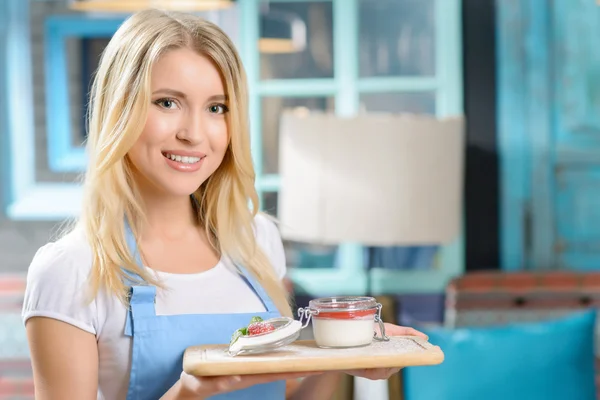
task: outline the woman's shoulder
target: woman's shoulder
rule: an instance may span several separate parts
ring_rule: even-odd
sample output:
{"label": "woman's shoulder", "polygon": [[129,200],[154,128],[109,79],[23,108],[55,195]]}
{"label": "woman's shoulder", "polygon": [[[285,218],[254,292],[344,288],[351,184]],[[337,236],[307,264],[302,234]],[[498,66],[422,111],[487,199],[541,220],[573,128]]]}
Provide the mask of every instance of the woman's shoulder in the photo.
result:
{"label": "woman's shoulder", "polygon": [[270,261],[279,279],[283,279],[287,272],[285,252],[282,239],[274,218],[264,213],[258,213],[255,217],[254,221],[255,235],[257,243],[263,250]]}
{"label": "woman's shoulder", "polygon": [[54,241],[50,241],[39,248],[35,254],[29,267],[28,275],[39,273],[54,273],[75,268],[84,270],[83,272],[88,273],[92,262],[91,249],[88,242],[85,237],[84,233],[79,228],[75,228],[61,237]]}
{"label": "woman's shoulder", "polygon": [[27,282],[23,304],[23,321],[35,316],[40,316],[52,318],[64,321],[92,333],[96,333],[97,322],[96,320],[95,303],[86,303],[87,284],[91,269],[92,260],[90,247],[81,231],[76,229],[57,240],[46,244],[39,248],[30,264],[27,274]]}
{"label": "woman's shoulder", "polygon": [[277,226],[273,217],[265,213],[259,212],[254,219],[254,229],[256,238],[258,242],[264,243],[268,243],[272,241],[281,241],[281,237]]}
{"label": "woman's shoulder", "polygon": [[91,249],[89,244],[82,229],[76,227],[55,240],[50,241],[39,248],[33,257],[33,261],[37,264],[52,264],[58,261],[65,261],[70,260],[79,262],[89,260],[91,263]]}

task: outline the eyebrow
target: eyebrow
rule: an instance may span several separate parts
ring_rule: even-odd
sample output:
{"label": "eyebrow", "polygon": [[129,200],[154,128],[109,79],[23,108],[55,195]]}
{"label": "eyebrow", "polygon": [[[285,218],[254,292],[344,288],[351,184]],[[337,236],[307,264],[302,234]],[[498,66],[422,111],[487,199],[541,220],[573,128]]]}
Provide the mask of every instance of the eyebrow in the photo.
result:
{"label": "eyebrow", "polygon": [[[153,92],[153,95],[160,94],[160,93],[175,96],[175,97],[186,98],[187,96],[182,92],[177,90],[165,88],[161,89],[159,89]],[[208,101],[221,101],[225,102],[229,100],[227,95],[221,95],[223,94],[219,95],[214,95],[208,98]]]}
{"label": "eyebrow", "polygon": [[210,97],[209,97],[208,101],[212,101],[227,102],[228,100],[228,96],[226,95],[214,95]]}

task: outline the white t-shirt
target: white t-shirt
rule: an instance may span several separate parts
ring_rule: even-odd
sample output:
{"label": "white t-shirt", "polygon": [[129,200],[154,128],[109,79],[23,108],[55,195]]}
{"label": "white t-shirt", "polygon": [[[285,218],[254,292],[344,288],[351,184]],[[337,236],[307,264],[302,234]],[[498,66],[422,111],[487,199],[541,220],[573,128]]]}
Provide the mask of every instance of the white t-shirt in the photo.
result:
{"label": "white t-shirt", "polygon": [[[69,323],[96,336],[99,350],[99,399],[125,399],[129,382],[131,338],[124,335],[126,308],[116,297],[101,291],[93,302],[88,305],[83,303],[83,297],[91,267],[92,259],[91,250],[82,231],[75,230],[57,241],[45,245],[38,250],[29,268],[23,308],[23,321],[36,316],[50,317]],[[175,274],[155,272],[165,285],[165,290],[157,289],[156,310],[158,315],[225,313],[245,313],[264,312],[265,308],[260,299],[225,257],[215,267],[205,272],[192,274]],[[280,235],[275,224],[264,216],[260,215],[255,218],[255,232],[257,241],[270,260],[278,276],[282,279],[286,272],[285,255]]]}

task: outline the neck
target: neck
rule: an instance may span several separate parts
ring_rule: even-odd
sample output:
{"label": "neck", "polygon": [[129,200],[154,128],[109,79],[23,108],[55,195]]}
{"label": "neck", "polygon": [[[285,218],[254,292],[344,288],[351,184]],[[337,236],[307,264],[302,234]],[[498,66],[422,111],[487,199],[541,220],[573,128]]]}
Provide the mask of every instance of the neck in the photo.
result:
{"label": "neck", "polygon": [[198,225],[197,216],[189,196],[179,197],[169,197],[153,195],[151,196],[145,195],[144,202],[147,225],[143,228],[142,237],[154,237],[159,236],[167,238],[177,238],[189,232],[190,228],[197,229]]}

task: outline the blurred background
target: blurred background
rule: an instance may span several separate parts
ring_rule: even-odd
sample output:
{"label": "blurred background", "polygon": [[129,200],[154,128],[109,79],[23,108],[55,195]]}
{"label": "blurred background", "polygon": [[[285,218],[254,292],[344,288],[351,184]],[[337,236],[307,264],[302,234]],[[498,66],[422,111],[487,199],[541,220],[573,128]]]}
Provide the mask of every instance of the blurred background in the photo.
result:
{"label": "blurred background", "polygon": [[[442,218],[460,222],[448,225],[452,237],[411,240],[410,234],[398,235],[387,241],[362,243],[351,236],[325,240],[317,234],[300,239],[284,235],[291,287],[299,307],[316,297],[335,295],[372,295],[383,304],[385,321],[417,327],[443,348],[447,358],[442,366],[406,368],[401,374],[381,383],[346,378],[336,394],[338,399],[451,399],[595,399],[595,318],[585,310],[594,310],[600,301],[600,214],[596,205],[599,192],[600,133],[600,53],[594,48],[600,28],[600,5],[590,0],[0,0],[0,399],[33,399],[28,351],[20,315],[27,268],[36,250],[53,237],[60,222],[79,213],[81,194],[77,179],[86,166],[84,117],[91,78],[102,51],[121,22],[134,10],[150,7],[174,7],[199,14],[221,26],[235,40],[247,70],[250,88],[253,155],[263,210],[286,221],[290,210],[311,208],[281,197],[282,187],[291,192],[298,183],[283,173],[299,167],[280,155],[289,150],[282,142],[281,116],[288,110],[343,119],[412,114],[438,122],[437,135],[445,134],[447,118],[465,118],[464,133],[449,149],[451,156],[427,169],[383,167],[380,181],[402,181],[398,198],[386,202],[384,211],[426,214],[442,207]],[[445,182],[452,204],[447,208],[444,195],[425,203],[407,201],[410,192],[426,185],[423,195],[437,193],[432,183],[442,170],[459,171]],[[376,196],[365,198],[344,201],[358,222],[382,205]],[[407,131],[399,120],[398,133],[420,139],[419,131]],[[431,152],[420,147],[420,158],[427,159],[438,150],[434,140]],[[377,138],[377,131],[364,130],[365,143]],[[433,231],[443,226],[419,217]],[[340,167],[331,159],[324,169]],[[329,127],[316,127],[325,138]],[[377,153],[364,156],[376,161]]]}

